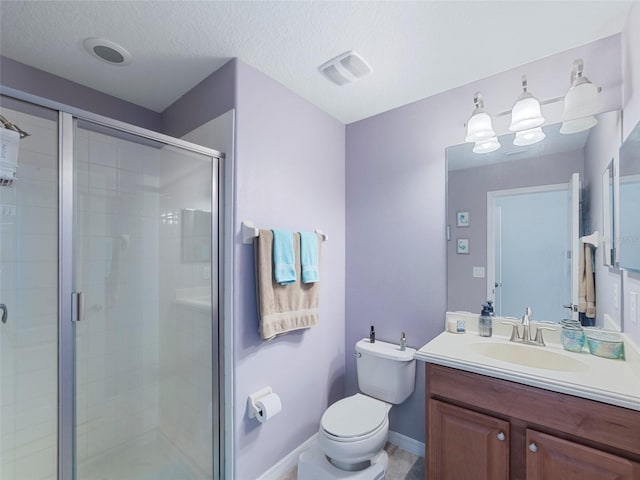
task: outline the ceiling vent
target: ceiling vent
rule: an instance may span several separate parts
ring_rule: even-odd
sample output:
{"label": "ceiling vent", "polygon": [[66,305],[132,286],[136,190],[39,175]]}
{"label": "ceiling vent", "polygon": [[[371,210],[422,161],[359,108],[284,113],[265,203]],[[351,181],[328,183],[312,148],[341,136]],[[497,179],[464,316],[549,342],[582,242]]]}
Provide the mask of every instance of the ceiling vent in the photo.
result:
{"label": "ceiling vent", "polygon": [[352,83],[371,73],[372,69],[364,59],[357,53],[353,51],[348,51],[330,60],[319,67],[319,70],[332,82],[340,86]]}

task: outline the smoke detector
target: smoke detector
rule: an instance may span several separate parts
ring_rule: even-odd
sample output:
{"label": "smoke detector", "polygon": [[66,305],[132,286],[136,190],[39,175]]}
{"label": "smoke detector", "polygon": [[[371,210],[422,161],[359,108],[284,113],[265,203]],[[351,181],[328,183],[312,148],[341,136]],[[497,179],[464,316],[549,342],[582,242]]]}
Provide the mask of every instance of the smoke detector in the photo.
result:
{"label": "smoke detector", "polygon": [[132,60],[131,54],[123,47],[111,41],[100,38],[91,37],[84,40],[83,44],[85,48],[92,56],[109,64],[114,65],[122,66],[130,64]]}
{"label": "smoke detector", "polygon": [[352,83],[371,73],[372,69],[366,61],[355,51],[348,51],[328,61],[319,67],[320,72],[328,78],[332,82],[340,86]]}

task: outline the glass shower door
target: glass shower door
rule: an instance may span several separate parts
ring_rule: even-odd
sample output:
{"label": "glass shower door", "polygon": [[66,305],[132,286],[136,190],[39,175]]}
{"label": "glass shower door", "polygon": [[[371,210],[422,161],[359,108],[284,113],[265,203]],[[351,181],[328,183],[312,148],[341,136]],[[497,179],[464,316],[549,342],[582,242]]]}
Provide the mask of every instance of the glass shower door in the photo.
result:
{"label": "glass shower door", "polygon": [[31,135],[18,141],[17,164],[8,156],[5,144],[0,163],[0,179],[7,180],[15,176],[14,184],[0,186],[0,337],[0,480],[55,480],[57,476],[58,365],[57,361],[58,317],[58,120],[57,112],[1,96],[0,101],[0,115]]}
{"label": "glass shower door", "polygon": [[217,227],[216,158],[80,120],[75,128],[74,153],[74,289],[83,300],[78,302],[79,320],[75,322],[75,385],[75,459],[78,480],[184,480],[213,478],[213,367],[216,309],[215,300],[217,292],[217,273],[212,271],[212,265],[217,268]]}

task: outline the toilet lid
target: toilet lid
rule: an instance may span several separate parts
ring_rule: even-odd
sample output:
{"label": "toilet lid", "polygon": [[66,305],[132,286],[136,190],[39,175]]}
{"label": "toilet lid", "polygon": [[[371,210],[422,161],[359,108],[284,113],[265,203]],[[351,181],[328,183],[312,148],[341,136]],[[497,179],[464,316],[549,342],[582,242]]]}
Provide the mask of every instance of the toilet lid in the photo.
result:
{"label": "toilet lid", "polygon": [[335,436],[345,438],[363,436],[377,429],[384,421],[387,415],[388,409],[386,404],[379,400],[360,394],[359,394],[340,400],[329,407],[322,416],[321,423],[322,428],[327,432]]}

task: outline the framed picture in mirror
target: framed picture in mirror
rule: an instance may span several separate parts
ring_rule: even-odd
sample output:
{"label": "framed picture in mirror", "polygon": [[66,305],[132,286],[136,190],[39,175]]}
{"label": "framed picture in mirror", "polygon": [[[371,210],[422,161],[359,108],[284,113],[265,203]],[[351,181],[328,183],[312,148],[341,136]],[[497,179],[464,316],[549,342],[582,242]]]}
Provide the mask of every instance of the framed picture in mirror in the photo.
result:
{"label": "framed picture in mirror", "polygon": [[470,225],[470,215],[468,211],[458,211],[456,215],[456,222],[457,227],[469,227]]}
{"label": "framed picture in mirror", "polygon": [[457,254],[469,254],[469,239],[467,238],[459,238],[457,239],[456,250]]}

